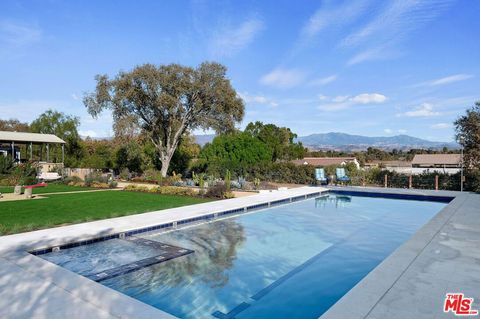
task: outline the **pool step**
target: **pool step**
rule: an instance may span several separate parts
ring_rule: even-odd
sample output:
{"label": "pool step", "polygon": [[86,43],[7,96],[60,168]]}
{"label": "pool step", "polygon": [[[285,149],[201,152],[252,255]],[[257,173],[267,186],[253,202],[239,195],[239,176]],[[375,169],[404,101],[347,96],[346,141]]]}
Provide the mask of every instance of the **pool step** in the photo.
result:
{"label": "pool step", "polygon": [[98,282],[135,271],[156,264],[170,260],[193,253],[195,251],[188,249],[179,247],[159,242],[133,236],[127,236],[124,240],[140,245],[152,247],[158,249],[159,253],[158,255],[113,268],[96,273],[87,275],[84,276],[97,282]]}

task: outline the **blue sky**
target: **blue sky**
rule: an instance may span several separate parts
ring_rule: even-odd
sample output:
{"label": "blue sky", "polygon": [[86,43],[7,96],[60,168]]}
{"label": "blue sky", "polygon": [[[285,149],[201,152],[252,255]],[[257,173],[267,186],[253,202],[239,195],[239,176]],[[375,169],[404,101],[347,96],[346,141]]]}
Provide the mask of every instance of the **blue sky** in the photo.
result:
{"label": "blue sky", "polygon": [[111,135],[111,119],[108,113],[95,120],[89,117],[81,101],[83,93],[94,89],[94,76],[99,73],[114,74],[143,63],[167,64],[172,62],[194,66],[206,60],[214,60],[226,65],[233,85],[246,102],[246,115],[242,127],[250,121],[259,120],[289,127],[300,135],[333,131],[372,136],[406,134],[433,140],[449,141],[453,139],[452,121],[480,98],[480,18],[480,1],[455,0],[391,1],[353,0],[301,1],[39,1],[1,1],[0,6],[0,118],[16,118],[29,122],[49,107],[81,117],[81,133],[99,137]]}

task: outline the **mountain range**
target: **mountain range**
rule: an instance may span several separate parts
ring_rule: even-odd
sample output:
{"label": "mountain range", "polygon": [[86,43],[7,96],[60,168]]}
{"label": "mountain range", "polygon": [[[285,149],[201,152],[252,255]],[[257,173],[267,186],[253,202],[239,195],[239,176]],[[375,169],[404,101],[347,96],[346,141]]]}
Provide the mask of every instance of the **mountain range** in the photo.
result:
{"label": "mountain range", "polygon": [[[459,144],[452,142],[441,142],[431,141],[407,135],[385,136],[372,137],[359,135],[354,135],[336,132],[331,132],[327,133],[320,133],[297,137],[297,141],[302,142],[302,144],[312,150],[343,150],[347,151],[362,150],[372,147],[383,149],[409,149],[416,148],[439,149],[444,147],[453,148],[459,148]],[[195,137],[198,144],[203,145],[212,141],[215,135],[196,135]]]}

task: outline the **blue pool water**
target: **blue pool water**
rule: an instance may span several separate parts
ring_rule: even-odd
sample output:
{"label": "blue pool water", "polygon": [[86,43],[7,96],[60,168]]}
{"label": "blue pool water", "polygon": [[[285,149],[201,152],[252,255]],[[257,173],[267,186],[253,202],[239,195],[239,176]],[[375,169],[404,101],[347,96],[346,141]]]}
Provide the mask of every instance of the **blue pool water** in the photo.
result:
{"label": "blue pool water", "polygon": [[[337,195],[330,195],[194,226],[166,233],[136,235],[150,240],[194,250],[193,253],[102,281],[107,286],[181,318],[317,318],[323,313],[441,209],[446,203]],[[41,257],[81,274],[95,273],[109,267],[156,255],[153,247],[137,246],[124,240],[118,239],[46,254]],[[114,258],[119,253],[123,258]]]}

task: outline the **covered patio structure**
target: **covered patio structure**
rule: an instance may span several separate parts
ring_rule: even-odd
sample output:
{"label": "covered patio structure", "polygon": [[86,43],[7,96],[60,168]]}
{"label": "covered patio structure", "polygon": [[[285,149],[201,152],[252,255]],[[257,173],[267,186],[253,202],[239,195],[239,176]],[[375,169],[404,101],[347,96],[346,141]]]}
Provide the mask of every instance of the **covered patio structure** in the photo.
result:
{"label": "covered patio structure", "polygon": [[[20,132],[0,131],[0,155],[11,157],[12,160],[17,163],[28,161],[35,161],[44,164],[54,164],[56,165],[64,163],[65,151],[64,147],[67,142],[52,134],[46,134],[34,133]],[[55,157],[51,158],[51,146],[61,146],[61,156],[58,150],[55,153]],[[37,150],[33,151],[35,146],[37,146]]]}

